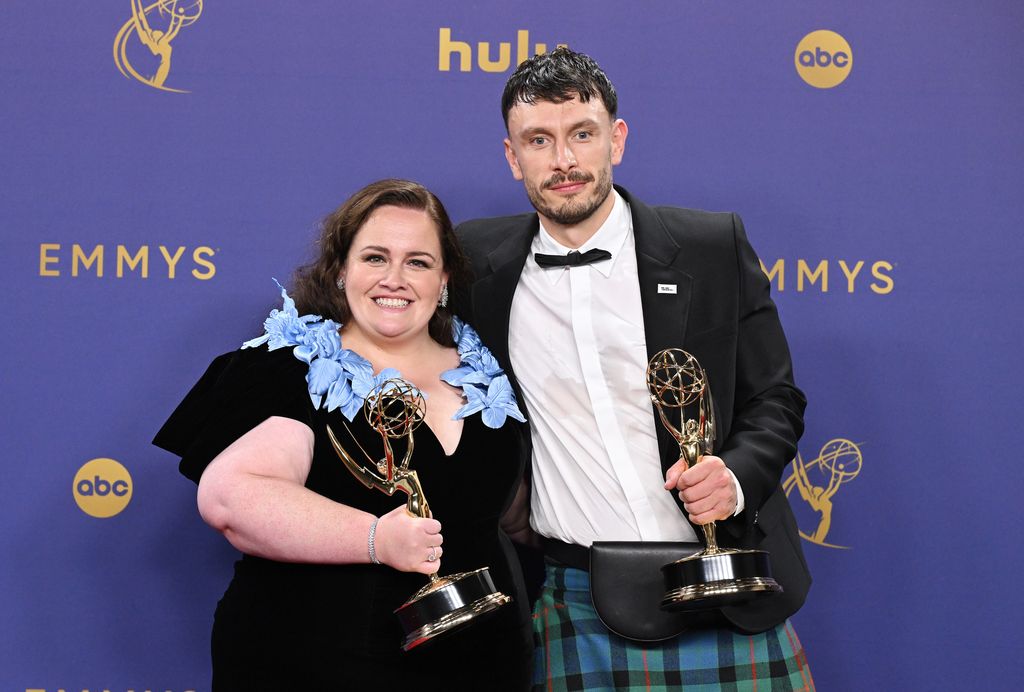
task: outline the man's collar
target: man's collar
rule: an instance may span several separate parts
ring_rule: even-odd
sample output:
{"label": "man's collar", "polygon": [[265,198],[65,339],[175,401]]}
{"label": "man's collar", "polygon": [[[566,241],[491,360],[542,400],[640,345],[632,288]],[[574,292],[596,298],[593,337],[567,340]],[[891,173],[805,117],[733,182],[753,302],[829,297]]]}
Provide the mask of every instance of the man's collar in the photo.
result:
{"label": "man's collar", "polygon": [[[567,254],[570,250],[577,249],[582,252],[595,248],[607,250],[612,254],[611,260],[599,262],[589,265],[606,277],[610,276],[613,266],[621,252],[625,241],[632,229],[632,219],[629,206],[618,192],[613,189],[611,193],[614,197],[613,207],[608,217],[598,230],[580,248],[570,248],[561,244],[544,228],[543,221],[540,221],[538,233],[534,240],[531,251],[549,254]],[[563,270],[547,270],[553,284],[565,271]]]}

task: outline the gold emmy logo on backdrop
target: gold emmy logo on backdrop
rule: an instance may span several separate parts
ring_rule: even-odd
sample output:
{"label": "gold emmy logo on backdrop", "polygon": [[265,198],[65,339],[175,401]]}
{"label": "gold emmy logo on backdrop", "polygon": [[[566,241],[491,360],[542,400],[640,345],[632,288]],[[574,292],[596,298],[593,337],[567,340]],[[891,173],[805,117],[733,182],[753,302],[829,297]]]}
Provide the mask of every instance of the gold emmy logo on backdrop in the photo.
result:
{"label": "gold emmy logo on backdrop", "polygon": [[[150,277],[151,257],[159,254],[163,262],[153,261],[153,276],[162,275],[166,268],[166,279],[176,279],[178,272],[186,273],[186,265],[178,266],[188,249],[181,245],[141,245],[134,249],[124,244],[96,244],[91,247],[78,244],[40,243],[38,276],[42,277],[79,276],[92,276],[102,278],[112,272],[118,279],[133,275],[146,280]],[[190,256],[194,265],[188,273],[195,279],[205,281],[213,278],[217,271],[212,257],[220,250],[205,246],[194,247]],[[70,262],[70,272],[65,271]]]}
{"label": "gold emmy logo on backdrop", "polygon": [[761,259],[761,269],[771,282],[773,290],[781,292],[795,288],[797,293],[812,292],[828,293],[832,292],[863,293],[865,288],[877,295],[887,295],[893,292],[895,281],[893,274],[897,266],[895,261],[875,260],[869,264],[864,260],[826,259],[812,260],[799,258],[794,261],[779,257],[769,266]]}
{"label": "gold emmy logo on backdrop", "polygon": [[803,501],[820,517],[816,528],[810,533],[800,530],[800,534],[804,539],[824,547],[844,549],[848,547],[825,542],[831,526],[834,498],[842,486],[857,477],[862,467],[862,454],[858,444],[839,437],[826,443],[821,449],[817,458],[806,463],[798,453],[792,464],[792,473],[783,483],[783,488],[788,498],[795,487]]}
{"label": "gold emmy logo on backdrop", "polygon": [[[84,681],[71,685],[63,685],[59,687],[29,687],[25,688],[25,692],[65,692],[65,690],[87,690],[91,689],[88,685],[95,685],[95,682],[89,683]],[[162,686],[158,689],[156,685],[152,687],[143,687],[137,684],[134,689],[152,690],[160,689],[166,692],[174,692],[170,688]],[[118,689],[113,685],[104,685],[94,688],[98,690],[109,690]],[[195,687],[181,690],[181,692],[196,692],[196,688]],[[134,688],[127,688],[131,690]]]}
{"label": "gold emmy logo on backdrop", "polygon": [[[185,90],[164,86],[171,69],[172,43],[182,29],[195,23],[203,11],[203,0],[158,0],[145,7],[143,0],[131,0],[131,18],[126,21],[116,36],[113,49],[115,63],[122,74],[157,89],[179,93],[189,93]],[[157,59],[155,72],[149,77],[144,76],[131,61],[127,50],[134,37]]]}

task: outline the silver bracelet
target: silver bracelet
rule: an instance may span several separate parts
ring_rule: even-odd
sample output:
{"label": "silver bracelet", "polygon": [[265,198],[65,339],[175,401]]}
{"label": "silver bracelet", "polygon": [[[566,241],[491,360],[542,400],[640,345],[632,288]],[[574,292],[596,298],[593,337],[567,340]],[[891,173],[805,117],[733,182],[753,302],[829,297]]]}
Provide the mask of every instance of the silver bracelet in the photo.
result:
{"label": "silver bracelet", "polygon": [[379,518],[380,517],[375,517],[369,529],[368,537],[367,541],[368,553],[371,562],[378,565],[382,563],[380,561],[377,557],[375,549],[375,534]]}

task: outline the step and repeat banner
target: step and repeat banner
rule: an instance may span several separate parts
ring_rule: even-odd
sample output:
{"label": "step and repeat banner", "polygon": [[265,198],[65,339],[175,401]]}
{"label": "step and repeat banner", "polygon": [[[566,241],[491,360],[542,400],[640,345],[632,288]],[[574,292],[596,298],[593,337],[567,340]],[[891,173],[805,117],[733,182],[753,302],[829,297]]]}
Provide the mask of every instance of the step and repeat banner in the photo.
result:
{"label": "step and repeat banner", "polygon": [[646,202],[739,212],[770,279],[809,406],[799,454],[782,476],[816,583],[795,622],[820,690],[1014,689],[1022,599],[1017,577],[1024,567],[1016,525],[1024,479],[1018,457],[1022,272],[1024,6],[1010,0],[905,2],[640,0],[632,3],[487,3],[170,0],[102,0],[67,4],[9,1],[0,24],[0,239],[4,300],[0,595],[0,690],[196,692],[209,689],[209,635],[214,610],[238,554],[197,516],[194,485],[176,473],[176,459],[149,444],[159,426],[212,358],[261,333],[262,319],[279,298],[274,282],[309,257],[318,221],[361,185],[384,176],[417,179],[439,194],[455,221],[525,211],[529,202],[504,161],[499,97],[507,75],[525,57],[565,44],[595,57],[616,85],[630,138],[614,179]]}

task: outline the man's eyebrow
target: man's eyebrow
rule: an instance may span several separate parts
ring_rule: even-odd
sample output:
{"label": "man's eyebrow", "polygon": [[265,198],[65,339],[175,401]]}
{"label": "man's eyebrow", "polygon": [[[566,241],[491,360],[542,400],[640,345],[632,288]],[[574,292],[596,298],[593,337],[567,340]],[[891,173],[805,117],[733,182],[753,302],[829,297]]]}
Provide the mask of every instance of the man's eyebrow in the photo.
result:
{"label": "man's eyebrow", "polygon": [[[550,128],[542,126],[533,126],[521,130],[518,134],[522,137],[527,137],[538,134],[550,134]],[[580,120],[570,125],[568,129],[571,131],[590,126],[594,126],[599,123],[596,119],[588,117]]]}

